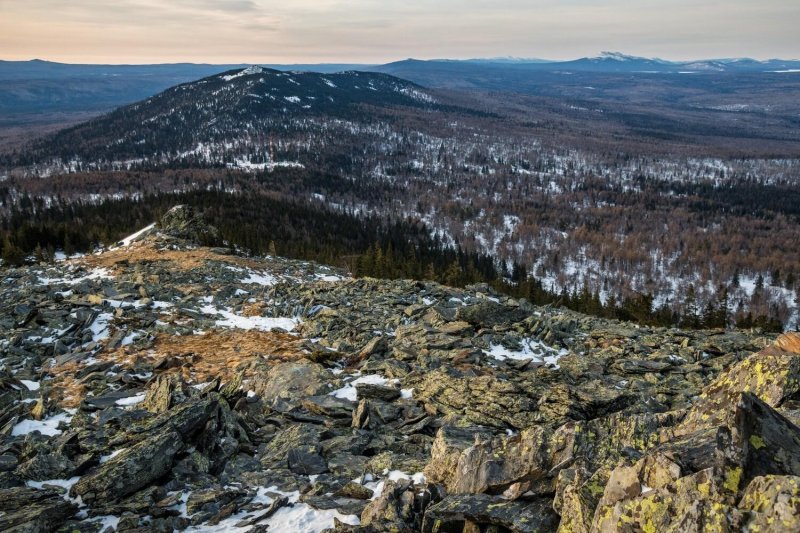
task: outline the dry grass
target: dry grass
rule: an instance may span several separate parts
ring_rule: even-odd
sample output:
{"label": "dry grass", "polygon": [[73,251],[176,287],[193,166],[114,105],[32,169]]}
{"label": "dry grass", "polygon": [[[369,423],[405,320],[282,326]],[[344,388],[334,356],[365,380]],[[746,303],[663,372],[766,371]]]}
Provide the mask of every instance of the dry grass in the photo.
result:
{"label": "dry grass", "polygon": [[179,250],[161,249],[152,242],[148,241],[134,243],[128,246],[106,251],[99,255],[89,255],[76,260],[90,267],[99,267],[108,268],[117,273],[123,266],[127,267],[140,263],[165,262],[170,263],[170,267],[184,271],[195,269],[202,266],[209,261],[221,262],[244,268],[258,268],[262,266],[256,261],[243,257],[219,254],[202,247],[190,250]]}
{"label": "dry grass", "polygon": [[223,382],[232,378],[238,373],[244,372],[246,378],[251,376],[256,362],[261,361],[270,364],[299,359],[309,355],[302,340],[289,334],[258,331],[216,330],[205,334],[180,337],[164,335],[159,335],[152,350],[161,357],[169,359],[170,370],[181,373],[184,380],[201,383],[220,378]]}
{"label": "dry grass", "polygon": [[[153,377],[164,374],[179,374],[184,381],[191,383],[206,383],[218,378],[225,384],[241,372],[245,381],[263,371],[264,365],[270,366],[282,362],[296,360],[308,357],[310,353],[302,339],[285,333],[235,330],[213,330],[201,335],[178,336],[159,334],[150,348],[143,350],[136,350],[126,347],[111,351],[102,352],[96,356],[98,362],[112,361],[131,371],[142,363],[155,367]],[[71,362],[52,368],[50,372],[53,377],[50,399],[63,407],[77,407],[90,388],[91,376],[79,379],[75,376],[84,366],[78,363]]]}

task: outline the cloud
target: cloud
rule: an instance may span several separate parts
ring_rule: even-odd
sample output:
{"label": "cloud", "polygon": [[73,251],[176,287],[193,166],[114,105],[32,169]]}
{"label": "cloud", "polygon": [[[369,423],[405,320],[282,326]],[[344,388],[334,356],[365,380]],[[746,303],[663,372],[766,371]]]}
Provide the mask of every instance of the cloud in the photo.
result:
{"label": "cloud", "polygon": [[760,57],[800,56],[795,26],[800,17],[800,3],[783,0],[731,0],[725,3],[717,0],[459,0],[280,0],[83,0],[0,0],[0,58],[40,57],[64,61],[143,62],[176,61],[255,62],[359,61],[371,63],[407,57],[468,57],[508,55],[562,59],[594,54],[604,49],[616,49],[635,54],[662,56],[669,59],[743,55]]}

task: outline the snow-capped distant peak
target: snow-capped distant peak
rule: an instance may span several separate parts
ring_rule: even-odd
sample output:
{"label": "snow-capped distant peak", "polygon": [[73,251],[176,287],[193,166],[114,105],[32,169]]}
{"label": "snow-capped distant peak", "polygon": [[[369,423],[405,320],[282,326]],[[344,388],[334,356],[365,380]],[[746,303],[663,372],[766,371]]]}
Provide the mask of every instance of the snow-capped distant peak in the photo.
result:
{"label": "snow-capped distant peak", "polygon": [[636,62],[637,61],[642,62],[669,63],[670,62],[657,58],[651,58],[629,55],[618,52],[602,51],[599,56],[592,58],[588,58],[597,61]]}
{"label": "snow-capped distant peak", "polygon": [[231,81],[233,79],[245,76],[256,74],[260,74],[264,72],[263,68],[259,66],[253,65],[242,70],[235,74],[221,76],[223,80],[227,81]]}
{"label": "snow-capped distant peak", "polygon": [[636,57],[616,52],[603,51],[595,59],[606,60],[621,61],[630,61],[640,59]]}

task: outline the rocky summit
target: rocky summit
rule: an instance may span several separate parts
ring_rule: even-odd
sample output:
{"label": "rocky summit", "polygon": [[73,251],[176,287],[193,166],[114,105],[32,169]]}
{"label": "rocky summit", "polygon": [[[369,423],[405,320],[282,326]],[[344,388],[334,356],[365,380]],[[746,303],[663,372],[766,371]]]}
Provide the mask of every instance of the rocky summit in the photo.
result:
{"label": "rocky summit", "polygon": [[754,331],[691,331],[639,327],[512,299],[481,285],[458,289],[430,282],[353,279],[337,269],[273,256],[254,257],[223,247],[203,247],[219,235],[188,208],[176,207],[158,223],[99,253],[5,271],[0,291],[0,530],[5,531],[461,532],[800,531],[800,334],[773,336]]}

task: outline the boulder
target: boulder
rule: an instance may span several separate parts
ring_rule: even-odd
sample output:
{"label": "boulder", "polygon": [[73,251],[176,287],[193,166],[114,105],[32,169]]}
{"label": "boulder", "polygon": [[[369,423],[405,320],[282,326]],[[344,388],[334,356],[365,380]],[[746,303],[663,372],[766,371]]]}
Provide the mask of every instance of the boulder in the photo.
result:
{"label": "boulder", "polygon": [[722,374],[704,388],[697,403],[690,409],[684,421],[677,427],[670,431],[670,435],[677,436],[689,434],[701,429],[733,424],[734,410],[730,407],[735,405],[742,393],[751,393],[772,407],[780,405],[783,400],[800,391],[800,333],[787,333],[778,338],[774,344],[743,360]]}
{"label": "boulder", "polygon": [[127,449],[100,466],[96,471],[83,477],[71,488],[72,496],[80,496],[85,503],[92,504],[108,501],[117,501],[161,478],[170,471],[175,457],[183,448],[184,444],[180,434],[173,430],[168,430],[147,439]]}
{"label": "boulder", "polygon": [[33,533],[54,531],[78,511],[78,506],[64,499],[59,491],[49,489],[41,490],[25,487],[13,487],[15,488],[0,489],[0,530],[6,532],[23,533]]}
{"label": "boulder", "polygon": [[426,533],[442,533],[452,531],[482,531],[494,525],[495,530],[517,533],[542,533],[555,531],[559,519],[551,507],[551,502],[547,497],[528,501],[508,501],[496,496],[479,494],[477,495],[449,495],[441,501],[428,507],[425,513],[421,532]]}
{"label": "boulder", "polygon": [[305,360],[294,362],[281,363],[271,368],[266,379],[255,381],[254,391],[269,405],[278,400],[282,400],[291,404],[298,404],[307,397],[327,394],[330,390],[328,384],[333,376],[322,365]]}

